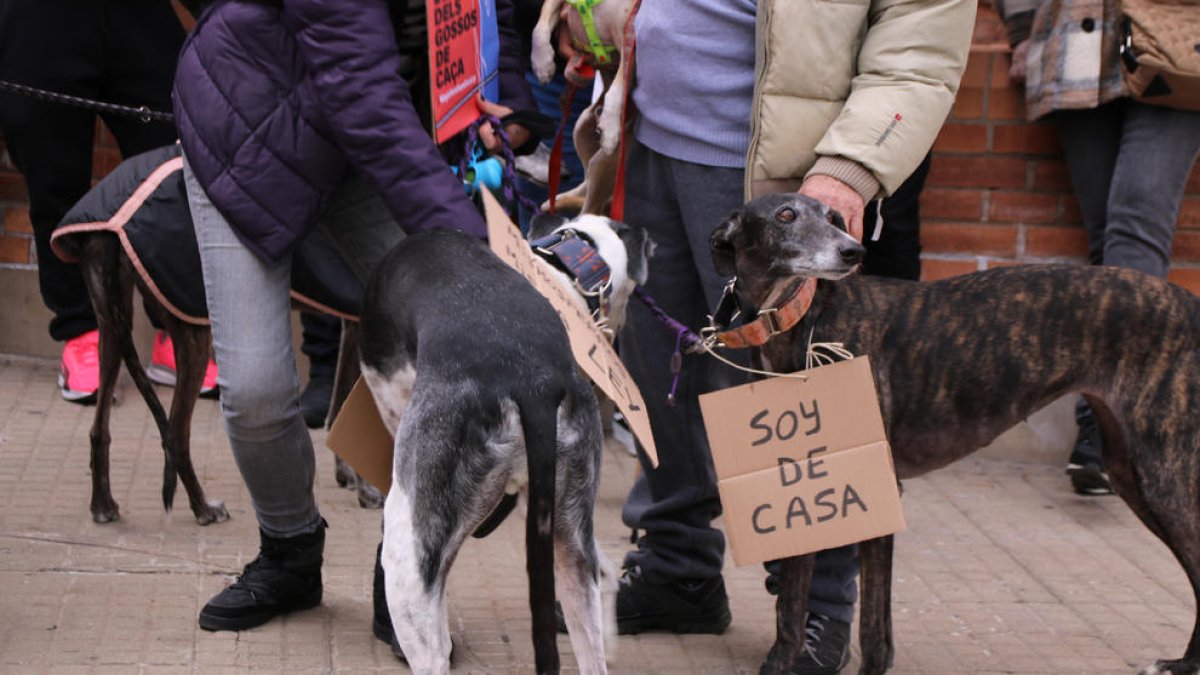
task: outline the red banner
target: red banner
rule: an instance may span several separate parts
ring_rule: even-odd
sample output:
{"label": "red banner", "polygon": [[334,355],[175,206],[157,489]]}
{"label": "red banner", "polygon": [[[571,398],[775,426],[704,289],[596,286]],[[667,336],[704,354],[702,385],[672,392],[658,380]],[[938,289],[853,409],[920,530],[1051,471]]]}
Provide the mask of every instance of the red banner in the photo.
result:
{"label": "red banner", "polygon": [[436,142],[440,144],[462,131],[481,116],[481,112],[476,102],[482,89],[480,46],[480,8],[477,0],[427,0],[427,21],[431,88]]}

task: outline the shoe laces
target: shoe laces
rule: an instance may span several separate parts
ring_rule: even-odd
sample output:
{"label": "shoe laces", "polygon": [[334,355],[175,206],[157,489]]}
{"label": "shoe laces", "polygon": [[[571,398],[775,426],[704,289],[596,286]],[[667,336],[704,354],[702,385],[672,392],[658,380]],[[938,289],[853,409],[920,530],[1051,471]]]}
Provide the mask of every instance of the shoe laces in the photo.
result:
{"label": "shoe laces", "polygon": [[805,641],[804,650],[816,665],[821,666],[828,665],[821,661],[817,653],[816,648],[825,629],[825,625],[828,617],[815,613],[809,613],[806,619],[805,626]]}

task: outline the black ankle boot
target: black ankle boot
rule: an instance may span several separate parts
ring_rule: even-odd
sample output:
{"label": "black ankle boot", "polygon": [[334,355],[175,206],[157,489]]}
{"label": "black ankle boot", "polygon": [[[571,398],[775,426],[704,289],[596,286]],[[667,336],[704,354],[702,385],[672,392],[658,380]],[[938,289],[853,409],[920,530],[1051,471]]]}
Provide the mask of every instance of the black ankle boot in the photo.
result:
{"label": "black ankle boot", "polygon": [[273,538],[260,531],[260,552],[257,558],[245,566],[242,574],[234,583],[212,598],[199,615],[200,628],[213,631],[221,630],[240,631],[261,625],[279,615],[320,605],[322,597],[321,571],[326,524],[323,519],[317,530],[311,533],[289,538]]}
{"label": "black ankle boot", "polygon": [[377,548],[377,554],[375,563],[373,587],[373,614],[372,631],[375,637],[385,643],[389,644],[394,655],[402,660],[405,658],[396,638],[387,603],[384,573],[381,561],[382,542]]}

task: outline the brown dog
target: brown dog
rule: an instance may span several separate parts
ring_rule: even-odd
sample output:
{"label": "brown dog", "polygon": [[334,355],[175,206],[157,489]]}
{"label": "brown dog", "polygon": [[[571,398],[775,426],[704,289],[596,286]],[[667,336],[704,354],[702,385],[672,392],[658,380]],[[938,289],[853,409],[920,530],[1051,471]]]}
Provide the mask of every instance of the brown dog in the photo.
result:
{"label": "brown dog", "polygon": [[[165,454],[162,494],[165,510],[171,510],[178,477],[183,482],[190,506],[199,524],[205,525],[226,520],[230,517],[223,503],[207,500],[193,469],[190,454],[190,424],[196,401],[199,395],[210,352],[210,333],[207,326],[186,323],[166,310],[145,286],[115,235],[107,232],[80,234],[79,262],[95,312],[99,329],[100,373],[96,412],[90,434],[91,446],[92,494],[90,508],[94,522],[102,523],[120,519],[119,507],[112,496],[109,480],[109,419],[115,386],[122,361],[151,412],[159,431]],[[144,372],[132,339],[133,291],[135,284],[139,285],[147,307],[172,338],[175,351],[177,378],[169,420],[152,385]]]}
{"label": "brown dog", "polygon": [[[1194,596],[1200,598],[1200,338],[1200,298],[1155,277],[1116,268],[1047,265],[1002,268],[925,283],[852,275],[865,251],[847,234],[840,215],[817,201],[795,194],[776,194],[751,201],[715,230],[710,241],[718,271],[736,275],[736,293],[748,304],[768,310],[806,279],[818,279],[810,308],[797,324],[754,348],[754,360],[774,373],[804,369],[807,343],[840,342],[854,354],[869,355],[899,479],[922,475],[970,454],[1051,401],[1073,392],[1084,394],[1096,414],[1102,437],[1104,458],[1114,488],[1146,526],[1170,548],[1188,575]],[[884,673],[893,659],[890,608],[892,540],[891,536],[860,543],[862,570],[861,629],[862,673]],[[804,618],[812,565],[812,555],[785,560],[778,606],[777,639],[763,667],[763,673],[786,673],[804,645]],[[1196,674],[1200,669],[1200,623],[1196,625],[1182,659],[1157,661],[1142,673]]]}
{"label": "brown dog", "polygon": [[[625,52],[626,29],[634,4],[633,0],[602,0],[597,3],[563,0],[545,0],[533,33],[531,59],[534,72],[541,82],[548,82],[555,73],[555,55],[554,34],[560,24],[565,24],[573,44],[584,60],[594,67],[602,82],[603,94],[581,113],[573,132],[574,145],[584,168],[585,178],[579,186],[558,196],[555,204],[565,212],[607,215],[614,188],[618,161],[618,147],[623,130],[623,114],[627,92],[627,66],[621,57]],[[589,40],[581,12],[586,12],[594,25],[597,36],[604,45],[602,57],[588,51]]]}

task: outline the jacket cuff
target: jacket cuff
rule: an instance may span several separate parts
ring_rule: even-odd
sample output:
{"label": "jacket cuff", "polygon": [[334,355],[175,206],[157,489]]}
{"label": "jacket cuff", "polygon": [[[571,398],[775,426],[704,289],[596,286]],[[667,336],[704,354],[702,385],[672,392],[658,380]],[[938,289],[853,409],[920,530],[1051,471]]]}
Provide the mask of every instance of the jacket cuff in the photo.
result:
{"label": "jacket cuff", "polygon": [[836,179],[848,185],[861,195],[865,204],[879,196],[880,190],[880,183],[870,171],[860,164],[852,160],[841,157],[829,156],[820,156],[805,176],[806,180],[811,175],[825,175]]}

